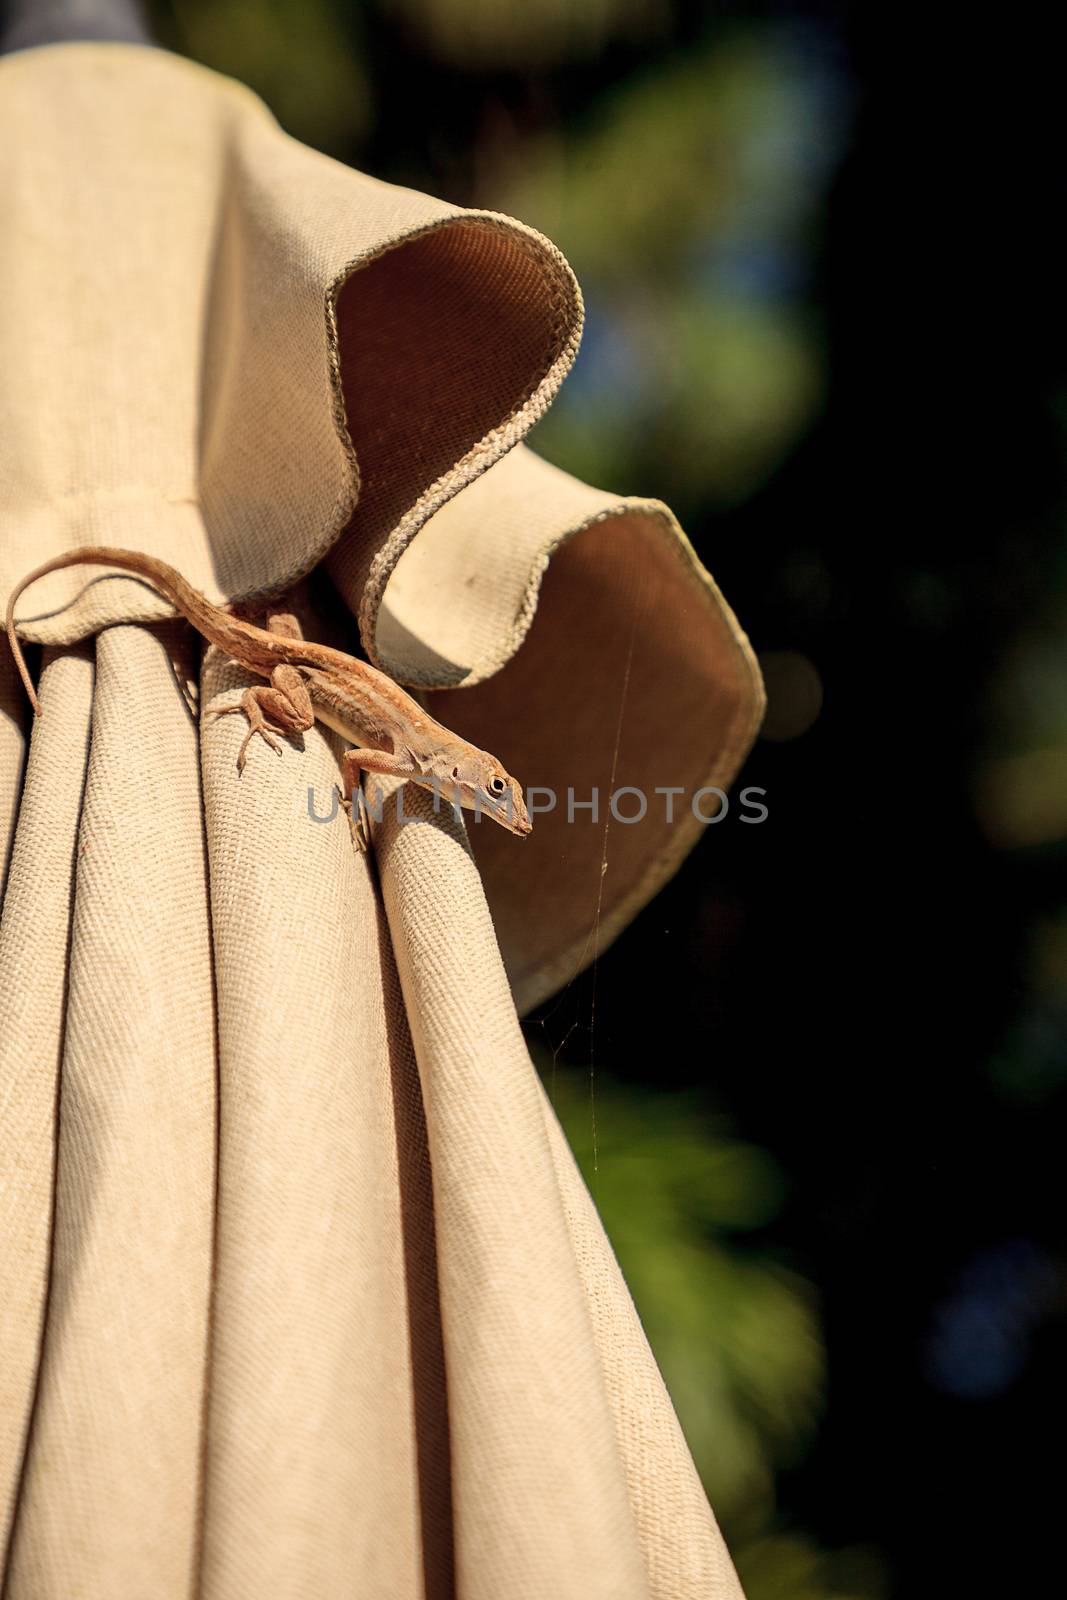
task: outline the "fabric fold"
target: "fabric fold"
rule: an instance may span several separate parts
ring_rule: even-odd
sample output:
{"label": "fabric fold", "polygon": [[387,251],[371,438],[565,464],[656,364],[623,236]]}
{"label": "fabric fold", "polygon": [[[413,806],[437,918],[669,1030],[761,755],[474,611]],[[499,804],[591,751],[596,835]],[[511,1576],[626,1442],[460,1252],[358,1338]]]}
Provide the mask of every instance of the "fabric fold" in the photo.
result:
{"label": "fabric fold", "polygon": [[[204,726],[203,765],[219,1022],[219,1179],[213,1326],[206,1426],[203,1596],[208,1600],[268,1594],[342,1600],[353,1588],[400,1597],[423,1594],[419,1486],[400,1174],[393,1097],[400,1018],[388,1016],[382,972],[389,959],[368,862],[355,854],[343,816],[321,825],[309,815],[308,786],[325,815],[339,770],[335,749],[316,728],[279,760],[264,746],[237,782],[238,719],[225,717]],[[217,708],[232,686],[250,681],[211,651],[204,669],[204,704]]]}
{"label": "fabric fold", "polygon": [[547,1102],[518,1027],[481,882],[461,821],[435,813],[431,797],[405,792],[400,810],[386,802],[374,837],[383,895],[414,1038],[425,1105],[439,1242],[441,1308],[452,1421],[456,1559],[461,1593],[472,1596],[649,1597],[738,1597],[741,1592],[611,1250]]}
{"label": "fabric fold", "polygon": [[[69,44],[0,58],[0,202],[9,236],[34,241],[34,249],[6,252],[0,267],[0,367],[26,375],[17,387],[0,391],[1,589],[49,554],[84,543],[130,544],[165,557],[214,600],[280,593],[316,565],[344,533],[337,569],[362,590],[371,567],[380,575],[429,513],[505,451],[544,410],[574,357],[581,324],[581,299],[570,268],[548,240],[511,218],[461,208],[359,174],[289,139],[248,89],[160,50],[118,44]],[[168,609],[141,584],[85,590],[84,573],[44,579],[25,636],[67,643],[107,621],[149,619]],[[373,654],[373,583],[365,606],[366,643]]]}
{"label": "fabric fold", "polygon": [[[34,732],[10,855],[0,926],[0,1125],[4,1137],[0,1173],[2,1276],[0,1283],[0,1483],[3,1549],[10,1547],[37,1384],[50,1272],[57,1100],[64,1033],[72,899],[82,795],[87,764],[93,676],[93,651],[84,646],[56,655],[46,652],[38,682],[56,708],[56,715]],[[21,687],[11,665],[0,669],[4,695],[4,788],[15,793],[23,758],[21,737],[10,735],[19,725]]]}
{"label": "fabric fold", "polygon": [[757,733],[765,702],[758,665],[736,618],[666,505],[595,491],[520,447],[441,512],[403,560],[386,595],[393,648],[417,669],[432,657],[437,675],[457,685],[432,695],[434,713],[474,742],[494,751],[537,792],[534,833],[518,852],[490,823],[470,830],[519,1011],[526,1011],[571,979],[614,939],[673,874],[714,818]]}
{"label": "fabric fold", "polygon": [[[3,1082],[25,1061],[43,1128],[23,1152],[35,1151],[33,1184],[25,1167],[13,1191],[36,1210],[4,1237],[34,1241],[35,1255],[48,1259],[48,1284],[11,1548],[6,1592],[13,1597],[71,1593],[185,1595],[193,1574],[213,1203],[215,1067],[210,940],[207,922],[195,720],[176,691],[176,674],[193,672],[189,630],[169,623],[160,638],[136,626],[107,629],[96,643],[96,674],[81,655],[61,655],[45,671],[48,715],[37,721],[3,921],[3,943],[22,938],[34,964],[20,985],[8,959],[2,964],[4,1001],[43,1006],[49,964],[54,968],[47,1022],[4,1018]],[[40,1194],[54,1179],[54,1210],[48,1242]],[[36,902],[32,928],[20,927],[21,893]],[[60,674],[78,694],[76,704],[55,685]],[[33,827],[39,809],[46,838]]]}

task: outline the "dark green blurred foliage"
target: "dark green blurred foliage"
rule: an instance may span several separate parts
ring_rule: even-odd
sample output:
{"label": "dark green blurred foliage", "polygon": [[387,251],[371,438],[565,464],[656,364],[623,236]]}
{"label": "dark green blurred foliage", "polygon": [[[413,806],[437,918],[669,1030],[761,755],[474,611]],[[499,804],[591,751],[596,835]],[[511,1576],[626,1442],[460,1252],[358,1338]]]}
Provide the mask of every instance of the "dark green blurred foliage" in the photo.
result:
{"label": "dark green blurred foliage", "polygon": [[823,1400],[825,1361],[813,1288],[768,1250],[765,1231],[780,1214],[784,1176],[765,1151],[737,1139],[694,1093],[656,1093],[615,1081],[609,1071],[589,1076],[557,1071],[542,1046],[533,1051],[560,1120],[596,1201],[719,1519],[725,1527],[749,1600],[875,1600],[884,1590],[881,1564],[870,1550],[844,1550],[829,1556],[796,1531],[782,1531],[775,1507],[775,1476],[780,1467],[800,1460],[813,1435]]}
{"label": "dark green blurred foliage", "polygon": [[517,0],[380,0],[383,11],[403,20],[416,36],[442,59],[464,68],[529,70],[549,67],[572,59],[593,56],[618,37],[645,40],[660,30],[670,10],[669,0]]}
{"label": "dark green blurred foliage", "polygon": [[773,1468],[808,1441],[822,1398],[822,1353],[811,1287],[747,1244],[746,1236],[774,1220],[782,1200],[782,1176],[764,1152],[739,1141],[705,1115],[693,1094],[655,1096],[617,1084],[607,1073],[595,1085],[596,1167],[593,1158],[594,1120],[589,1081],[570,1074],[548,1075],[555,1107],[596,1199],[687,1432],[691,1448],[718,1511],[731,1521],[764,1523],[773,1503]]}
{"label": "dark green blurred foliage", "polygon": [[264,99],[284,128],[308,144],[338,155],[352,149],[366,133],[371,107],[365,71],[358,47],[358,5],[337,4],[335,0],[174,0],[155,8],[159,36],[207,66],[243,81]]}
{"label": "dark green blurred foliage", "polygon": [[585,345],[572,380],[538,434],[538,445],[558,463],[592,481],[635,490],[653,474],[659,491],[684,507],[697,502],[730,503],[746,496],[780,460],[821,402],[823,346],[803,293],[823,190],[840,143],[843,108],[818,61],[785,31],[733,33],[627,80],[586,114],[574,132],[552,131],[514,154],[515,171],[494,196],[495,203],[541,228],[560,245],[577,270],[589,306]]}

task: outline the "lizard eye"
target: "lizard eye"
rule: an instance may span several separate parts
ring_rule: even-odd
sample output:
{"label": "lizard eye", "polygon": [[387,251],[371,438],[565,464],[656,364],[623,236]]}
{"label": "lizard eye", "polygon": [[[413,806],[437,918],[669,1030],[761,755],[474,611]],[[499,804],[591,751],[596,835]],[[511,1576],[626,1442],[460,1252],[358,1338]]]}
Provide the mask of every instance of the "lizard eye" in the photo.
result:
{"label": "lizard eye", "polygon": [[499,776],[494,776],[489,780],[488,789],[490,794],[496,796],[501,796],[505,791],[506,785],[504,779]]}
{"label": "lizard eye", "polygon": [[454,766],[451,770],[451,776],[453,780],[458,780],[460,775],[458,766]]}

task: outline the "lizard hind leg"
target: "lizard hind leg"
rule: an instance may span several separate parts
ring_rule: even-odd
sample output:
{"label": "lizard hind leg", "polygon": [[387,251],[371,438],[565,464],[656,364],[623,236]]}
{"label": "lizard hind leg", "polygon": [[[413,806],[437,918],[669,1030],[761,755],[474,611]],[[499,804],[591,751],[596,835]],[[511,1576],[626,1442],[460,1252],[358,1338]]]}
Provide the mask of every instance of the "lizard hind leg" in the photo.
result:
{"label": "lizard hind leg", "polygon": [[220,708],[210,714],[216,717],[243,711],[248,720],[248,731],[238,753],[237,763],[238,771],[243,773],[250,741],[258,735],[281,756],[282,750],[273,734],[295,735],[306,731],[314,725],[314,712],[306,684],[296,668],[285,664],[274,667],[270,685],[254,685],[245,690],[238,704]]}

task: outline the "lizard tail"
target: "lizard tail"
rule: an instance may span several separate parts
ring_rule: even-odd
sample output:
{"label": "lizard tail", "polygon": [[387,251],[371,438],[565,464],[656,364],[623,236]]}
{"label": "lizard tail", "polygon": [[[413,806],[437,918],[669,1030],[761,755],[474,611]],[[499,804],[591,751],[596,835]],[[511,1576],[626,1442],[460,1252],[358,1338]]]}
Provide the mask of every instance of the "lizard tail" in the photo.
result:
{"label": "lizard tail", "polygon": [[15,663],[35,713],[40,715],[41,705],[25,662],[14,619],[15,606],[22,593],[39,578],[59,569],[82,564],[118,567],[148,581],[185,615],[192,620],[211,605],[177,571],[162,561],[139,552],[113,547],[84,546],[64,553],[39,566],[23,577],[9,595],[6,611],[5,627]]}

